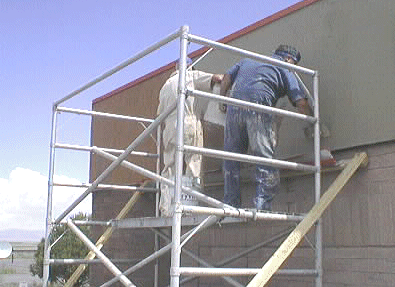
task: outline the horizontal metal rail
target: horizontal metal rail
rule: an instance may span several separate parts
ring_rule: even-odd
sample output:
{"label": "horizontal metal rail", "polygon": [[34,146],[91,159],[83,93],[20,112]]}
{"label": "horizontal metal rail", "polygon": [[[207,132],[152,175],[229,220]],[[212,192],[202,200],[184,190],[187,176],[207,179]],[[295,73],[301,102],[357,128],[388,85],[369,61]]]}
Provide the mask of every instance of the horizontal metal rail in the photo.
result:
{"label": "horizontal metal rail", "polygon": [[[163,247],[159,250],[155,252],[141,261],[135,265],[129,268],[125,271],[124,270],[123,275],[128,275],[138,270],[151,262],[156,259],[162,256],[171,250],[172,246],[172,243],[169,243],[169,244]],[[210,216],[210,220],[206,222],[204,229],[206,229],[211,226],[217,223],[219,219],[218,217],[214,216]],[[121,279],[118,276],[101,285],[101,287],[110,286],[114,283]],[[192,229],[181,236],[181,240],[185,239],[189,234],[193,232],[193,229]],[[203,230],[202,228],[201,231]]]}
{"label": "horizontal metal rail", "polygon": [[245,162],[263,165],[266,165],[279,168],[296,170],[316,172],[317,168],[315,166],[297,163],[279,160],[274,159],[270,159],[257,156],[247,155],[241,154],[212,149],[193,147],[195,146],[184,145],[184,151],[191,153],[200,154],[211,157],[229,160],[232,160]]}
{"label": "horizontal metal rail", "polygon": [[291,117],[297,119],[307,121],[311,123],[316,122],[316,118],[306,115],[281,109],[271,107],[260,104],[250,102],[214,94],[197,90],[192,90],[188,89],[187,91],[188,95],[192,95],[201,98],[207,98],[214,101],[225,103],[230,105],[248,109],[264,113],[273,114],[275,115]]}
{"label": "horizontal metal rail", "polygon": [[[73,223],[78,226],[91,225],[106,226],[110,226],[116,228],[124,229],[135,228],[147,228],[164,227],[168,227],[172,226],[172,217],[145,217],[143,218],[129,218],[118,220],[114,219],[107,221],[78,220],[73,220]],[[194,226],[200,224],[208,217],[205,215],[201,215],[197,216],[187,216],[182,218],[182,226]],[[236,218],[228,217],[221,220],[221,224],[231,224],[238,223],[247,222],[247,218]],[[61,222],[61,224],[66,224],[65,222]]]}
{"label": "horizontal metal rail", "polygon": [[[93,147],[89,146],[84,146],[67,144],[55,143],[54,147],[57,148],[74,150],[85,151],[89,151],[89,152],[93,151]],[[158,158],[159,156],[158,154],[154,154],[145,152],[141,152],[133,151],[130,154],[132,155],[146,157],[154,158]],[[122,154],[125,150],[114,149],[98,147],[98,148],[103,150],[104,151],[115,154]]]}
{"label": "horizontal metal rail", "polygon": [[[292,228],[289,229],[282,232],[278,233],[269,239],[266,240],[248,248],[239,253],[237,253],[228,258],[226,258],[214,264],[213,267],[222,267],[230,263],[235,261],[240,258],[249,254],[280,239],[290,234],[290,232],[294,229]],[[195,279],[197,277],[189,277],[184,279],[179,283],[184,284],[191,281]],[[205,266],[208,267],[212,267],[210,266]],[[222,225],[222,220],[221,223]]]}
{"label": "horizontal metal rail", "polygon": [[[157,174],[153,172],[136,165],[125,160],[120,164],[125,167],[141,174],[149,178],[159,181],[164,184],[171,186],[174,186],[174,181],[168,179]],[[212,206],[218,207],[222,207],[224,206],[228,208],[232,208],[231,206],[227,205],[220,201],[206,195],[191,188],[182,186],[183,192],[192,196],[196,197],[197,200],[204,202]],[[100,150],[96,149],[94,152],[112,161],[118,160],[115,156]]]}
{"label": "horizontal metal rail", "polygon": [[[55,223],[59,223],[63,219],[83,200],[106,178],[110,175],[110,173],[118,167],[129,155],[135,149],[158,127],[161,123],[176,107],[176,103],[172,105],[156,118],[154,122],[149,125],[127,148],[120,156],[113,161],[107,169],[103,171],[87,190],[82,194],[55,220]],[[100,150],[96,148],[97,151],[101,151]]]}
{"label": "horizontal metal rail", "polygon": [[[96,189],[110,189],[114,190],[131,191],[152,192],[157,193],[155,192],[159,192],[158,188],[141,187],[135,186],[127,186],[115,185],[99,184]],[[92,184],[78,184],[58,183],[54,183],[53,186],[67,187],[82,188],[88,188],[92,186]]]}
{"label": "horizontal metal rail", "polygon": [[[143,218],[130,218],[119,220],[111,220],[111,225],[116,228],[122,228],[120,229],[131,228],[143,228],[166,227],[172,227],[172,217],[145,217]],[[191,226],[199,224],[208,216],[185,216],[187,217],[182,217],[181,224],[183,226]],[[241,218],[232,218],[228,217],[230,218],[225,218],[221,220],[221,224],[236,223],[246,222],[248,220]]]}
{"label": "horizontal metal rail", "polygon": [[92,226],[94,225],[99,226],[112,226],[112,220],[108,221],[102,221],[84,220],[73,220],[73,223],[78,226]]}
{"label": "horizontal metal rail", "polygon": [[[49,264],[54,265],[71,265],[90,264],[103,264],[103,262],[99,259],[92,259],[88,260],[84,259],[50,259],[49,262]],[[121,263],[123,264],[128,263],[135,262],[138,260],[136,259],[109,259],[114,263]]]}
{"label": "horizontal metal rail", "polygon": [[239,48],[235,47],[225,44],[213,41],[205,38],[190,34],[188,34],[188,40],[194,43],[205,45],[216,48],[229,51],[233,53],[253,59],[265,62],[278,66],[291,70],[301,72],[313,76],[317,73],[317,71],[291,64],[277,59],[262,55]]}
{"label": "horizontal metal rail", "polygon": [[80,88],[74,91],[60,100],[54,103],[54,106],[57,106],[62,103],[70,99],[91,87],[107,78],[126,67],[137,61],[147,55],[163,46],[168,43],[176,39],[180,36],[180,28],[178,30],[164,38],[164,39],[152,45],[146,49],[138,53],[134,56],[125,61],[113,68],[89,82]]}
{"label": "horizontal metal rail", "polygon": [[[202,266],[210,268],[213,268],[214,266],[210,264],[206,261],[202,259],[187,249],[185,247],[183,250],[184,255],[185,254],[194,260]],[[232,278],[228,277],[223,277],[224,280],[230,284],[237,287],[244,287],[241,284]],[[171,242],[171,238],[160,231],[155,229],[153,229],[154,232],[163,238],[168,242]],[[185,282],[181,281],[180,284],[182,284]],[[191,279],[189,278],[191,277],[187,278],[185,279]],[[180,285],[183,286],[185,285]]]}
{"label": "horizontal metal rail", "polygon": [[243,208],[238,209],[222,208],[214,208],[197,206],[193,206],[183,205],[182,208],[185,213],[197,214],[202,215],[215,215],[219,217],[228,217],[243,218],[247,218],[257,220],[265,220],[288,221],[300,221],[304,219],[304,216],[302,215],[283,214],[267,212],[262,212],[254,210],[242,209]]}
{"label": "horizontal metal rail", "polygon": [[[180,274],[186,276],[245,276],[256,275],[262,268],[213,268],[191,267],[180,267],[179,270]],[[318,271],[311,269],[284,269],[279,271],[275,274],[279,275],[290,276],[294,275],[295,276],[316,276]]]}
{"label": "horizontal metal rail", "polygon": [[102,117],[118,119],[137,122],[142,122],[151,123],[155,120],[151,119],[149,119],[138,117],[133,117],[122,115],[107,113],[94,111],[77,109],[62,107],[58,107],[55,109],[59,112],[64,112],[77,114],[82,115],[86,115]]}

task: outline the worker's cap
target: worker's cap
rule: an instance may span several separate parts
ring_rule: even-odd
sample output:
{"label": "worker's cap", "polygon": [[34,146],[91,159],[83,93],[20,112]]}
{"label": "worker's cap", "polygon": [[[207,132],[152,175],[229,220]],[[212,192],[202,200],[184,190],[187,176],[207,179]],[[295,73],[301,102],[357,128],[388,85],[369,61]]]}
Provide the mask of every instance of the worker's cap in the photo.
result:
{"label": "worker's cap", "polygon": [[279,47],[275,50],[274,54],[279,55],[277,56],[284,57],[288,56],[290,57],[297,63],[300,61],[301,57],[301,55],[299,51],[295,48],[291,46],[281,44],[283,45],[279,45]]}

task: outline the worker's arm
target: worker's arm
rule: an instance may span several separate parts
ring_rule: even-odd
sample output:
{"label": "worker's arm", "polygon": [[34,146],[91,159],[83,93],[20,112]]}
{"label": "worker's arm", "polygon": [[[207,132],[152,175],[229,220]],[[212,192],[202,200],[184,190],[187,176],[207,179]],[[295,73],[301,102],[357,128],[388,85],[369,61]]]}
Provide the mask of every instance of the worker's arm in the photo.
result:
{"label": "worker's arm", "polygon": [[299,113],[301,113],[307,115],[313,115],[313,114],[307,99],[301,99],[297,101],[296,102],[296,107]]}
{"label": "worker's arm", "polygon": [[[220,95],[223,96],[228,96],[227,93],[230,88],[231,88],[232,84],[232,79],[230,75],[231,74],[225,74],[221,82],[220,91]],[[227,109],[227,105],[224,103],[220,103],[219,106],[220,111],[224,113],[225,113]]]}
{"label": "worker's arm", "polygon": [[230,88],[232,84],[232,80],[230,75],[229,74],[225,74],[221,82],[220,93],[220,95],[225,96],[227,96],[227,92]]}

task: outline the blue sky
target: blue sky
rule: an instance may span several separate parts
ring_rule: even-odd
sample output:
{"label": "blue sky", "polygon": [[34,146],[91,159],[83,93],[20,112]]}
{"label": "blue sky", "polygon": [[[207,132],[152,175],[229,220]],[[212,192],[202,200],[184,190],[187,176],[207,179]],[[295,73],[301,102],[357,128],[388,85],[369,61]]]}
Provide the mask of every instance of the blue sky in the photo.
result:
{"label": "blue sky", "polygon": [[[219,39],[290,6],[300,1],[294,0],[267,0],[263,1],[249,0],[186,1],[176,0],[115,1],[71,0],[66,1],[32,0],[0,0],[0,120],[1,124],[0,147],[0,219],[0,230],[11,228],[42,229],[44,225],[46,205],[49,149],[52,107],[53,103],[130,57],[185,25],[189,25],[191,33],[215,40]],[[176,59],[178,51],[176,45],[171,46],[128,68],[65,104],[69,108],[90,109],[92,100]],[[57,167],[55,172],[60,181],[88,182],[88,155],[81,152],[65,152],[57,154]],[[60,115],[58,142],[89,145],[90,119],[75,115]],[[69,191],[54,202],[57,207],[66,204],[81,191]],[[89,208],[89,201],[81,209]]]}

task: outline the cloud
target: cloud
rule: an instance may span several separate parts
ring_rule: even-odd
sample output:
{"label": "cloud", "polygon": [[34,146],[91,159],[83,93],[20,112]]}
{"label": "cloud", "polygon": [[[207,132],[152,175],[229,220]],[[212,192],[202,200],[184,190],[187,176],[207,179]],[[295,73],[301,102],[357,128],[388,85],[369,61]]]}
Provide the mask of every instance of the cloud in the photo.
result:
{"label": "cloud", "polygon": [[[11,172],[8,179],[0,178],[0,229],[44,230],[46,217],[48,186],[48,177],[43,175],[38,172],[24,168],[18,167]],[[85,189],[69,187],[54,187],[53,192],[53,217],[55,218],[59,215],[84,192]],[[80,211],[87,213],[91,213],[91,196],[87,196],[70,214],[74,214]],[[57,183],[81,184],[78,180],[64,176],[55,176],[53,180]]]}

